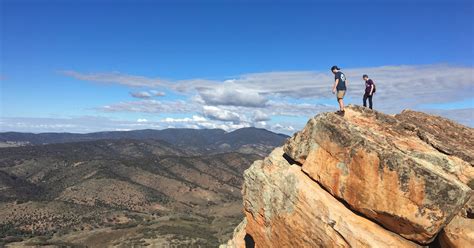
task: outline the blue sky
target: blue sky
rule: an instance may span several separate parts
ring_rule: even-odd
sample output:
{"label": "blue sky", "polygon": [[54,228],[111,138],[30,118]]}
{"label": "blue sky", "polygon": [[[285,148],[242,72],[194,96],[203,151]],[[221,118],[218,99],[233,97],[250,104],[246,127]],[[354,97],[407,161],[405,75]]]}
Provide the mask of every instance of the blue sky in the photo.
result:
{"label": "blue sky", "polygon": [[301,128],[310,116],[322,111],[334,111],[336,103],[330,89],[333,79],[328,68],[337,63],[349,77],[350,87],[347,103],[360,104],[363,85],[360,75],[367,72],[377,83],[379,94],[374,97],[375,107],[385,112],[394,113],[406,108],[428,111],[454,119],[464,124],[473,126],[474,49],[473,2],[460,0],[432,1],[167,1],[19,1],[1,0],[1,26],[0,80],[1,88],[1,131],[24,131],[37,132],[58,131],[81,132],[176,127],[233,129],[246,126],[264,127],[278,132],[291,133]]}

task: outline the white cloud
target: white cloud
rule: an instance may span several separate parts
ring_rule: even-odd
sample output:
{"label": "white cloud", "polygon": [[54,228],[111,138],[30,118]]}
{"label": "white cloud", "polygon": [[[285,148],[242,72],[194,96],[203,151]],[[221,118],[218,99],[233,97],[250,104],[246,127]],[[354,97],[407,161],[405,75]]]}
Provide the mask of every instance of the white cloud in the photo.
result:
{"label": "white cloud", "polygon": [[[174,82],[137,76],[113,73],[84,74],[72,71],[66,71],[65,74],[83,80],[121,84],[130,86],[163,87],[173,91],[196,93],[206,105],[224,105],[250,107],[265,107],[269,99],[275,101],[282,98],[311,99],[320,99],[333,98],[331,91],[333,76],[328,70],[323,72],[305,71],[272,72],[244,74],[235,79],[219,81],[200,79],[179,80]],[[385,109],[393,111],[399,111],[404,108],[413,108],[421,104],[457,101],[471,97],[474,85],[474,68],[470,67],[446,65],[414,65],[386,66],[366,68],[342,69],[349,80],[348,96],[353,97],[359,104],[364,85],[360,75],[367,74],[374,79],[377,85],[377,91],[375,99]]]}
{"label": "white cloud", "polygon": [[144,99],[148,99],[152,97],[152,96],[149,92],[143,91],[139,92],[130,92],[130,94],[132,97]]}
{"label": "white cloud", "polygon": [[190,118],[167,118],[157,121],[142,121],[145,119],[140,119],[136,121],[116,120],[103,117],[97,117],[89,116],[66,118],[0,118],[2,125],[0,125],[0,132],[12,131],[41,133],[42,132],[64,132],[85,133],[102,131],[119,130],[153,129],[174,128],[217,128],[229,131],[244,127],[249,127],[251,124],[245,123],[235,124],[231,122],[223,122],[208,119],[202,116],[195,115]]}
{"label": "white cloud", "polygon": [[[440,103],[445,103],[453,101],[458,101],[472,97],[472,93],[474,89],[474,67],[469,67],[442,65],[429,65],[425,66],[389,66],[373,68],[369,68],[370,70],[355,69],[346,71],[347,76],[355,79],[355,82],[360,79],[363,71],[376,81],[377,91],[374,100],[378,102],[382,109],[392,112],[397,112],[407,108],[416,108],[423,104]],[[356,98],[361,98],[363,91],[362,83],[350,86],[349,96]]]}
{"label": "white cloud", "polygon": [[89,73],[81,73],[74,71],[70,70],[61,71],[62,74],[81,80],[96,82],[113,84],[117,84],[134,87],[157,87],[167,83],[163,80],[156,78],[155,79],[142,76],[129,75],[118,72]]}
{"label": "white cloud", "polygon": [[127,112],[150,113],[187,113],[192,112],[198,109],[198,107],[194,105],[188,103],[184,101],[168,101],[146,100],[142,100],[138,101],[132,101],[122,102],[103,106],[96,109],[106,112]]}
{"label": "white cloud", "polygon": [[155,90],[150,90],[150,93],[154,96],[158,97],[162,97],[166,95],[165,92],[163,92]]}
{"label": "white cloud", "polygon": [[0,127],[0,131],[36,132],[34,133],[45,132],[71,132],[84,133],[101,131],[120,130],[143,129],[147,128],[160,129],[162,128],[161,123],[117,120],[96,116],[80,116],[82,117],[62,118],[23,118],[19,117],[15,118],[1,118],[2,124]]}
{"label": "white cloud", "polygon": [[[361,78],[362,74],[367,74],[377,82],[376,100],[383,101],[383,106],[394,111],[399,111],[404,108],[413,108],[422,104],[437,102],[459,101],[472,95],[474,84],[474,68],[445,65],[427,65],[423,66],[389,66],[351,69],[343,70],[349,80],[348,96],[356,99],[358,104],[363,94],[364,84]],[[221,88],[228,89],[231,93],[233,89],[240,89],[239,94],[257,95],[270,98],[274,101],[279,101],[283,98],[306,99],[314,99],[333,98],[331,91],[334,76],[329,72],[293,71],[295,72],[277,72],[245,74],[229,83],[217,83],[217,88],[207,94],[221,95]]]}
{"label": "white cloud", "polygon": [[203,112],[205,116],[211,119],[215,120],[226,121],[230,121],[234,123],[238,123],[244,120],[242,118],[238,113],[221,108],[213,106],[203,106]]}
{"label": "white cloud", "polygon": [[140,123],[141,122],[148,122],[148,120],[146,119],[139,119],[136,121]]}
{"label": "white cloud", "polygon": [[[275,130],[284,130],[288,132],[305,124],[300,121],[321,112],[334,111],[336,104],[331,88],[335,77],[328,71],[287,71],[244,74],[229,80],[211,80],[198,78],[174,81],[117,73],[95,73],[87,74],[71,71],[63,73],[81,80],[118,84],[133,87],[152,88],[146,92],[151,96],[143,96],[144,100],[114,103],[97,109],[108,112],[171,113],[196,113],[205,117],[206,121],[195,120],[175,122],[194,127],[217,127],[222,124],[227,129],[242,125],[266,126]],[[364,87],[364,83],[361,78],[362,74],[367,74],[376,82],[377,92],[374,98],[375,108],[388,113],[397,113],[406,108],[419,109],[428,104],[456,102],[471,98],[474,91],[474,67],[439,64],[437,65],[404,65],[361,68],[342,68],[349,81],[346,103],[361,104]],[[451,111],[431,110],[464,123],[472,123],[472,118],[466,110]],[[169,101],[158,101],[146,98],[165,95],[155,89],[161,89],[182,94],[187,100]],[[285,116],[298,117],[294,123],[275,123],[281,118],[271,118],[275,116]],[[328,105],[328,101],[334,103]]]}
{"label": "white cloud", "polygon": [[280,124],[276,124],[271,127],[271,129],[275,131],[275,132],[279,132],[283,133],[290,134],[296,131],[294,127],[290,125],[288,125],[284,126]]}
{"label": "white cloud", "polygon": [[168,125],[177,128],[199,128],[218,129],[222,129],[228,131],[234,130],[240,128],[252,126],[248,123],[238,123],[238,124],[230,122],[223,122],[210,119],[206,119],[205,117],[195,115],[191,118],[166,118],[160,121],[164,123],[173,123],[173,125]]}
{"label": "white cloud", "polygon": [[130,92],[130,95],[135,98],[145,99],[149,99],[153,97],[162,97],[166,95],[165,93],[160,91],[155,90],[152,90],[148,91],[144,91],[134,92]]}
{"label": "white cloud", "polygon": [[270,101],[267,108],[265,110],[272,115],[291,116],[295,117],[296,116],[312,116],[322,112],[333,111],[336,109],[335,105],[320,104],[302,103],[294,103],[279,101]]}
{"label": "white cloud", "polygon": [[170,123],[187,123],[202,122],[206,122],[207,120],[206,118],[199,116],[195,115],[191,117],[193,118],[172,118],[168,117],[164,119],[161,120],[161,122]]}
{"label": "white cloud", "polygon": [[216,85],[212,87],[198,87],[197,90],[200,96],[206,104],[211,105],[230,105],[234,106],[255,107],[264,107],[268,100],[258,92],[243,88],[239,87],[239,86],[232,83],[225,83],[220,85]]}
{"label": "white cloud", "polygon": [[262,111],[260,110],[256,110],[253,114],[252,120],[255,122],[262,122],[270,120],[270,116]]}

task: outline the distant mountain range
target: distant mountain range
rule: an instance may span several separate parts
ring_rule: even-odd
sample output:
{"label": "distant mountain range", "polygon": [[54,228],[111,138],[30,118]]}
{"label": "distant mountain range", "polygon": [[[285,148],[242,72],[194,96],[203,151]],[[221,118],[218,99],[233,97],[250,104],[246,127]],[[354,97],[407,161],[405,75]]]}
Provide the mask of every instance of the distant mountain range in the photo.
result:
{"label": "distant mountain range", "polygon": [[186,247],[192,246],[213,247],[229,238],[234,226],[242,219],[241,187],[243,180],[243,173],[255,160],[262,159],[275,147],[283,144],[287,136],[256,128],[244,128],[231,132],[216,129],[208,130],[183,129],[145,130],[83,134],[61,133],[44,133],[38,134],[9,132],[0,134],[0,141],[9,146],[0,148],[0,246],[11,243],[20,246],[34,246],[49,245],[77,247],[110,247],[119,242],[124,247],[151,245],[155,247],[167,246]]}
{"label": "distant mountain range", "polygon": [[231,132],[227,132],[221,129],[171,129],[155,130],[151,129],[127,131],[115,131],[88,133],[84,134],[72,133],[42,133],[36,134],[32,133],[10,132],[6,132],[0,133],[0,141],[5,146],[34,145],[75,142],[92,141],[106,139],[132,139],[139,140],[152,139],[165,141],[175,146],[184,147],[188,149],[201,151],[206,150],[215,150],[221,152],[235,150],[241,147],[251,145],[261,145],[274,147],[279,145],[289,136],[282,134],[274,133],[265,129],[249,127],[250,128],[242,128]]}

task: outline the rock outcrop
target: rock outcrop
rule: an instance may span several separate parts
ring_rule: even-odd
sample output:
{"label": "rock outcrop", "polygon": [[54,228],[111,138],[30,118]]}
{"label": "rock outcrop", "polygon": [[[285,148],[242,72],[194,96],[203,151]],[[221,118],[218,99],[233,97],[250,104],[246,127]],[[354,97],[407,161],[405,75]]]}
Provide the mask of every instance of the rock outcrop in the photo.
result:
{"label": "rock outcrop", "polygon": [[237,247],[246,247],[246,239],[248,236],[246,237],[246,232],[245,228],[247,224],[247,220],[245,218],[235,229],[233,233],[232,239],[231,239],[225,244],[220,245],[220,248],[225,248],[230,247],[228,248]]}
{"label": "rock outcrop", "polygon": [[331,113],[324,113],[310,119],[304,129],[289,139],[283,147],[277,148],[264,160],[256,161],[244,174],[245,180],[243,190],[245,220],[236,231],[237,235],[228,243],[228,247],[246,247],[242,237],[251,238],[257,247],[419,247],[435,243],[444,247],[473,247],[474,234],[473,205],[471,199],[474,176],[473,160],[474,130],[445,119],[412,111],[406,111],[394,116],[355,106],[349,106],[344,117]]}
{"label": "rock outcrop", "polygon": [[453,219],[443,230],[440,234],[439,238],[441,247],[445,248],[456,247],[474,247],[474,197],[471,197],[470,201],[466,205]]}

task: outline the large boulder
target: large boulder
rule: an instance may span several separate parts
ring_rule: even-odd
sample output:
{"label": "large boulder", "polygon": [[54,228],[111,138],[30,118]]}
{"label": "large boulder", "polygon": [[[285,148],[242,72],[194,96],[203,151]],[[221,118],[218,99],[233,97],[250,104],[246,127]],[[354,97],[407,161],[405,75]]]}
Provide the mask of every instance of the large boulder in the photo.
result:
{"label": "large boulder", "polygon": [[442,248],[455,248],[474,247],[474,197],[471,197],[470,201],[466,205],[453,219],[443,230],[439,235],[440,244]]}
{"label": "large boulder", "polygon": [[283,148],[277,148],[264,160],[255,162],[244,174],[245,181],[243,189],[244,209],[247,221],[245,229],[248,236],[252,238],[257,247],[375,247],[379,248],[386,247],[420,247],[416,244],[408,240],[353,212],[340,202],[304,173],[298,165],[290,165],[284,157]]}
{"label": "large boulder", "polygon": [[474,220],[469,218],[465,218],[461,216],[456,216],[443,230],[440,235],[440,241],[441,247],[446,248],[459,248],[474,247]]}
{"label": "large boulder", "polygon": [[[313,180],[312,189],[318,184],[336,198],[344,203],[352,210],[393,232],[413,241],[423,244],[431,242],[441,230],[445,226],[451,221],[469,199],[472,193],[468,185],[472,185],[474,174],[472,163],[472,147],[473,133],[472,129],[428,115],[418,115],[414,111],[405,112],[397,116],[392,116],[355,106],[348,107],[344,117],[331,113],[324,113],[310,119],[305,128],[288,140],[284,147],[284,152],[292,159],[302,165],[302,170]],[[246,175],[245,185],[247,190],[250,178]],[[457,147],[469,150],[464,152],[455,151]],[[244,194],[245,203],[250,205],[248,197]],[[287,177],[278,183],[284,183],[291,179]]]}
{"label": "large boulder", "polygon": [[459,124],[447,119],[437,116],[430,115],[425,113],[409,110],[404,110],[403,112],[395,116],[396,119],[411,127],[420,138],[442,153],[456,156],[466,161],[471,165],[474,166],[474,129]]}

